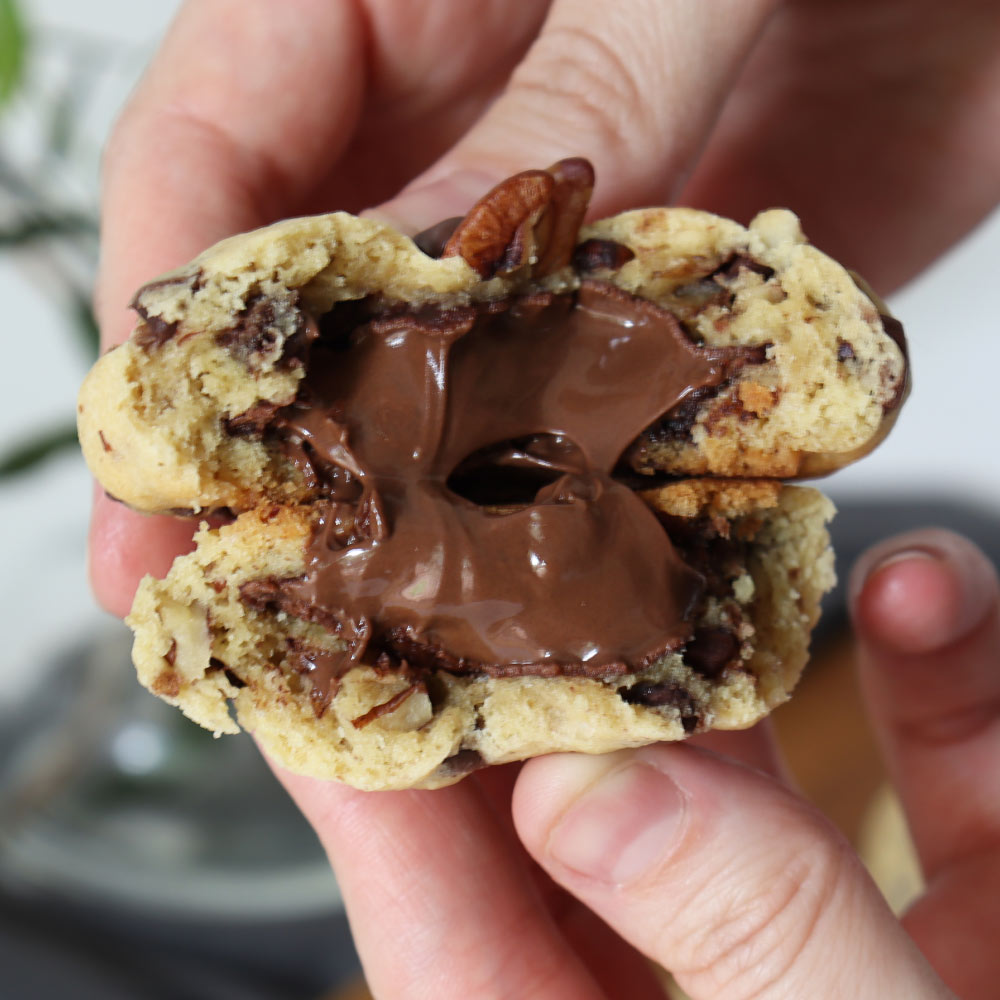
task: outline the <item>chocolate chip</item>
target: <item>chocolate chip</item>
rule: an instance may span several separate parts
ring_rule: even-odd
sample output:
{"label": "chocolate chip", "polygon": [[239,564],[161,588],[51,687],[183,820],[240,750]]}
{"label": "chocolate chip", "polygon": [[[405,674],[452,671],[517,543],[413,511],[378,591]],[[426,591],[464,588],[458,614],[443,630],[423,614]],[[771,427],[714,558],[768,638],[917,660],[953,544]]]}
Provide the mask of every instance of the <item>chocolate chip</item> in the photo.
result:
{"label": "chocolate chip", "polygon": [[238,689],[248,686],[242,679],[221,660],[215,657],[211,657],[209,661],[209,669],[213,671],[222,671],[231,685]]}
{"label": "chocolate chip", "polygon": [[440,258],[447,243],[457,227],[463,220],[462,215],[445,219],[415,235],[412,240],[422,252],[435,259]]}
{"label": "chocolate chip", "polygon": [[187,288],[192,294],[200,288],[203,276],[200,269],[192,274],[185,274],[156,280],[145,285],[137,291],[130,304],[130,308],[137,312],[143,321],[134,335],[135,342],[146,351],[161,347],[175,335],[179,325],[177,321],[167,322],[158,315],[150,315],[148,307],[143,300],[147,294],[167,288]]}
{"label": "chocolate chip", "polygon": [[341,678],[355,665],[350,649],[332,651],[293,637],[285,639],[286,651],[283,665],[286,673],[297,674],[308,677],[310,681],[310,699],[315,716],[321,718],[339,689]]}
{"label": "chocolate chip", "polygon": [[683,662],[699,673],[707,677],[714,678],[739,654],[740,643],[730,629],[723,627],[703,627],[695,630],[693,638],[686,646],[683,655]]}
{"label": "chocolate chip", "polygon": [[242,413],[223,419],[223,425],[226,432],[232,436],[243,437],[259,440],[272,421],[280,406],[275,403],[261,400]]}
{"label": "chocolate chip", "polygon": [[284,585],[287,581],[272,577],[247,581],[240,585],[239,589],[241,601],[256,611],[264,613],[284,612],[292,616],[318,624],[335,634],[339,634],[342,629],[341,621],[333,614],[310,602],[295,598],[286,593]]}
{"label": "chocolate chip", "polygon": [[[770,343],[760,345],[705,348],[714,361],[721,364],[725,377],[718,385],[697,388],[646,430],[640,439],[639,454],[632,457],[637,466],[642,464],[641,443],[643,438],[653,443],[665,443],[690,440],[692,428],[704,404],[717,396],[732,383],[733,378],[747,365],[765,364]],[[744,408],[738,396],[725,402],[726,411],[719,412],[718,416],[735,415],[745,420],[753,417],[744,414]]]}
{"label": "chocolate chip", "polygon": [[717,395],[722,386],[699,388],[688,394],[684,401],[673,408],[646,431],[646,435],[652,442],[661,443],[690,440],[692,429],[703,403]]}
{"label": "chocolate chip", "polygon": [[617,270],[636,257],[630,248],[613,240],[592,238],[581,243],[574,249],[572,261],[574,269],[581,273],[587,274],[599,270]]}
{"label": "chocolate chip", "polygon": [[685,733],[691,733],[698,727],[701,717],[694,699],[684,688],[673,682],[654,683],[642,682],[627,688],[622,688],[617,691],[624,702],[651,707],[672,707],[678,710]]}
{"label": "chocolate chip", "polygon": [[757,261],[745,254],[734,254],[709,276],[714,279],[721,278],[728,280],[736,278],[741,270],[748,270],[761,276],[764,281],[769,281],[775,274],[774,269]]}
{"label": "chocolate chip", "polygon": [[216,334],[215,342],[245,364],[252,372],[261,369],[266,361],[270,361],[275,367],[289,369],[301,366],[311,344],[319,335],[315,321],[299,309],[297,301],[279,301],[261,293],[249,300],[243,312],[239,314],[231,327]]}
{"label": "chocolate chip", "polygon": [[852,360],[856,357],[852,344],[838,337],[837,340],[838,347],[837,356],[838,361],[842,362]]}
{"label": "chocolate chip", "polygon": [[880,317],[885,332],[901,350],[905,358],[908,353],[903,325],[895,318],[886,314],[879,313]]}
{"label": "chocolate chip", "polygon": [[135,310],[142,318],[143,322],[139,327],[134,335],[135,342],[143,349],[147,351],[151,349],[161,347],[176,335],[178,322],[166,322],[161,317],[154,315],[148,315],[145,309],[140,306],[134,306]]}
{"label": "chocolate chip", "polygon": [[484,759],[478,751],[471,749],[464,749],[444,760],[437,769],[436,773],[442,777],[455,777],[462,776],[486,766]]}

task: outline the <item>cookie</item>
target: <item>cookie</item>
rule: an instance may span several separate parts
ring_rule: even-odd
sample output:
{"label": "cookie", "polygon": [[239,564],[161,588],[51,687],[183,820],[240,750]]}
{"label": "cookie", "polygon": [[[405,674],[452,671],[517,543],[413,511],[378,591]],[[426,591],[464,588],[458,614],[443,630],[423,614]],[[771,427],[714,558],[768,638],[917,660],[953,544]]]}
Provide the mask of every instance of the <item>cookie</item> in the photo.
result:
{"label": "cookie", "polygon": [[809,630],[818,618],[820,597],[834,583],[833,558],[824,526],[833,506],[815,490],[766,482],[698,479],[644,491],[642,497],[688,563],[704,574],[706,585],[691,616],[692,640],[639,669],[621,664],[585,672],[586,664],[552,664],[548,672],[525,673],[413,656],[401,669],[402,653],[356,666],[343,639],[281,586],[305,575],[317,514],[315,506],[258,507],[219,529],[201,528],[194,553],[178,558],[165,580],[144,579],[128,621],[136,634],[134,658],[143,685],[216,734],[248,729],[275,760],[293,771],[369,789],[443,786],[480,767],[560,750],[596,753],[663,740],[676,740],[711,728],[736,729],[751,725],[787,698],[807,658]]}
{"label": "cookie", "polygon": [[[88,463],[108,492],[141,511],[242,510],[271,498],[295,503],[317,495],[280,450],[261,443],[253,431],[263,426],[269,413],[294,401],[305,373],[304,351],[316,328],[409,309],[484,308],[537,292],[574,293],[585,280],[653,304],[675,319],[692,344],[729,355],[712,380],[689,388],[682,399],[638,431],[626,461],[641,473],[787,477],[825,474],[863,455],[884,437],[897,415],[909,381],[898,322],[847,271],[807,243],[793,214],[779,209],[760,214],[748,227],[684,207],[633,211],[579,230],[580,207],[550,239],[563,253],[539,262],[526,235],[537,209],[516,178],[498,187],[463,222],[444,257],[434,258],[385,224],[340,213],[282,223],[219,243],[187,266],[140,289],[133,303],[141,318],[130,341],[101,358],[82,387],[79,403],[80,440]],[[508,219],[494,206],[508,204]]]}
{"label": "cookie", "polygon": [[486,195],[467,216],[410,239],[377,222],[340,214],[286,222],[226,241],[135,295],[139,323],[130,341],[100,359],[80,392],[80,436],[90,466],[109,493],[140,511],[227,514],[233,523],[199,532],[196,552],[177,560],[166,581],[144,580],[129,620],[136,632],[135,661],[144,684],[217,733],[249,727],[278,760],[294,770],[370,788],[436,787],[480,766],[555,750],[598,752],[706,730],[749,726],[787,697],[802,667],[821,595],[833,581],[822,496],[775,480],[831,470],[873,448],[892,424],[908,385],[900,327],[860,282],[805,242],[792,214],[772,210],[748,227],[687,209],[646,209],[580,228],[594,178],[586,161],[570,160],[511,178]]}

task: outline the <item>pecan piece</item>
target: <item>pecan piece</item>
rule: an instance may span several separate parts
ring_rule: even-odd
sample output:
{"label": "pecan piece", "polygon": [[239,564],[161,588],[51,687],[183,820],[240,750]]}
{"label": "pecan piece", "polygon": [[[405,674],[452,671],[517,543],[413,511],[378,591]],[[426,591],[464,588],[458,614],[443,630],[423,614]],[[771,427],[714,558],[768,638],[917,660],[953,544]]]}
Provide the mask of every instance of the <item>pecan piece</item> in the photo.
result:
{"label": "pecan piece", "polygon": [[538,256],[532,272],[537,277],[543,277],[569,265],[577,242],[579,231],[588,207],[594,184],[594,171],[592,165],[584,158],[571,158],[560,161],[547,169],[554,178],[555,182],[548,211],[544,213],[535,234]]}
{"label": "pecan piece", "polygon": [[569,264],[594,183],[593,168],[582,157],[559,161],[547,170],[524,171],[499,184],[478,202],[453,232],[442,252],[441,257],[460,256],[484,279],[510,274],[529,264],[537,277],[549,274]]}

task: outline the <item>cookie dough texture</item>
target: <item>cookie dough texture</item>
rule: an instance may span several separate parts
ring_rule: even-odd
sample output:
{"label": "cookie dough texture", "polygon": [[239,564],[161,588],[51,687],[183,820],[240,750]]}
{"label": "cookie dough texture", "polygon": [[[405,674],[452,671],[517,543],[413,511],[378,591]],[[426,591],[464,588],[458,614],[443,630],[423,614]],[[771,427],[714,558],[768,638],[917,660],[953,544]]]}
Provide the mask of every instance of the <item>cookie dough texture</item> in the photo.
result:
{"label": "cookie dough texture", "polygon": [[[201,528],[195,553],[178,558],[165,580],[144,579],[127,623],[136,631],[134,658],[142,684],[216,734],[250,730],[274,759],[295,772],[343,781],[364,789],[437,787],[457,781],[472,768],[557,751],[600,752],[657,741],[682,739],[693,729],[741,729],[754,723],[787,698],[806,661],[809,630],[818,618],[820,597],[833,583],[833,559],[823,523],[832,515],[832,504],[815,490],[772,483],[700,480],[680,483],[643,494],[652,507],[675,517],[726,519],[734,532],[752,532],[744,575],[733,582],[733,597],[744,614],[742,657],[715,677],[707,678],[670,653],[642,673],[641,681],[670,686],[672,702],[655,707],[625,702],[618,692],[641,679],[630,674],[601,680],[578,677],[489,678],[438,673],[433,688],[415,691],[396,709],[359,728],[354,722],[411,686],[411,680],[362,666],[349,671],[326,712],[318,717],[310,704],[308,680],[282,668],[289,638],[333,651],[340,641],[314,624],[249,608],[238,596],[243,582],[301,574],[313,517],[310,507],[258,508],[220,529]],[[701,624],[711,625],[725,609],[710,605]]]}
{"label": "cookie dough texture", "polygon": [[[906,360],[879,317],[884,308],[840,266],[807,244],[792,213],[776,210],[760,214],[748,228],[702,212],[674,208],[634,211],[583,229],[579,241],[612,241],[628,248],[632,258],[612,269],[597,259],[534,279],[530,267],[484,280],[460,257],[434,259],[385,224],[341,214],[288,221],[219,243],[186,266],[142,288],[133,303],[141,318],[131,339],[100,359],[79,395],[79,435],[88,464],[109,494],[140,511],[197,513],[226,509],[240,516],[223,528],[200,528],[195,552],[177,559],[165,581],[143,580],[128,621],[136,633],[134,660],[147,688],[217,734],[249,729],[278,762],[297,772],[374,790],[450,784],[475,767],[560,750],[594,752],[681,738],[694,730],[748,727],[788,697],[803,667],[821,596],[834,582],[825,523],[833,509],[816,491],[765,481],[830,471],[873,448],[892,424],[905,388]],[[283,667],[290,641],[335,651],[339,640],[313,623],[247,606],[238,589],[247,581],[301,575],[320,495],[267,436],[231,434],[235,417],[292,403],[305,372],[294,347],[326,313],[363,298],[381,309],[420,306],[446,308],[536,291],[573,291],[584,277],[609,282],[673,311],[692,337],[709,347],[767,345],[765,362],[742,366],[721,388],[687,405],[684,418],[644,433],[625,456],[635,470],[701,476],[644,493],[650,505],[671,517],[706,520],[748,538],[744,568],[724,600],[707,602],[698,626],[737,622],[740,655],[715,676],[699,673],[673,652],[634,677],[489,678],[437,672],[430,682],[361,727],[355,723],[412,686],[405,676],[360,665],[345,675],[325,712],[314,711],[308,677]],[[640,682],[659,686],[671,696],[655,705],[625,701],[618,692]]]}
{"label": "cookie dough texture", "polygon": [[[274,448],[226,433],[224,420],[262,404],[286,405],[294,397],[304,369],[287,363],[286,348],[307,316],[318,317],[344,301],[374,296],[387,308],[400,303],[454,306],[544,288],[569,291],[581,278],[569,267],[536,283],[527,272],[483,280],[460,258],[432,259],[405,237],[380,223],[340,213],[282,223],[219,243],[187,266],[141,289],[134,304],[144,317],[131,340],[105,355],[90,373],[78,399],[80,440],[89,465],[109,493],[141,511],[246,509],[264,501],[300,502],[311,498],[305,483]],[[839,265],[806,243],[794,215],[781,209],[762,213],[748,227],[683,207],[632,211],[581,230],[580,239],[611,239],[628,247],[636,256],[621,267],[590,274],[672,310],[707,347],[768,344],[766,363],[745,366],[722,390],[696,406],[682,432],[644,434],[628,457],[637,469],[701,475],[789,477],[825,473],[864,454],[879,442],[894,421],[907,374],[902,351],[885,332],[876,304]],[[725,265],[745,257],[756,268]],[[242,328],[251,321],[256,329],[252,337]]]}

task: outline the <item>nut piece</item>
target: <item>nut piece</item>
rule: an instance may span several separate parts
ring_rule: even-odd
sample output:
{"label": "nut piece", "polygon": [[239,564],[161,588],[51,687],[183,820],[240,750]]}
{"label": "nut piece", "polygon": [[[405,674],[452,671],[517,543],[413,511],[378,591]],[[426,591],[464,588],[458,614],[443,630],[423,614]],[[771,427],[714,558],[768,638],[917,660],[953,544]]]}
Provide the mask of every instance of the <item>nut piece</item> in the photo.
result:
{"label": "nut piece", "polygon": [[586,159],[572,158],[560,161],[547,169],[556,182],[552,192],[550,207],[544,214],[535,232],[538,256],[532,272],[535,277],[543,277],[564,268],[570,264],[593,189],[595,180],[593,168]]}
{"label": "nut piece", "polygon": [[569,265],[594,184],[593,167],[581,157],[559,161],[547,170],[528,170],[513,176],[495,187],[476,204],[451,235],[440,256],[460,256],[484,279],[510,274],[527,265],[532,266],[532,273],[539,278]]}

